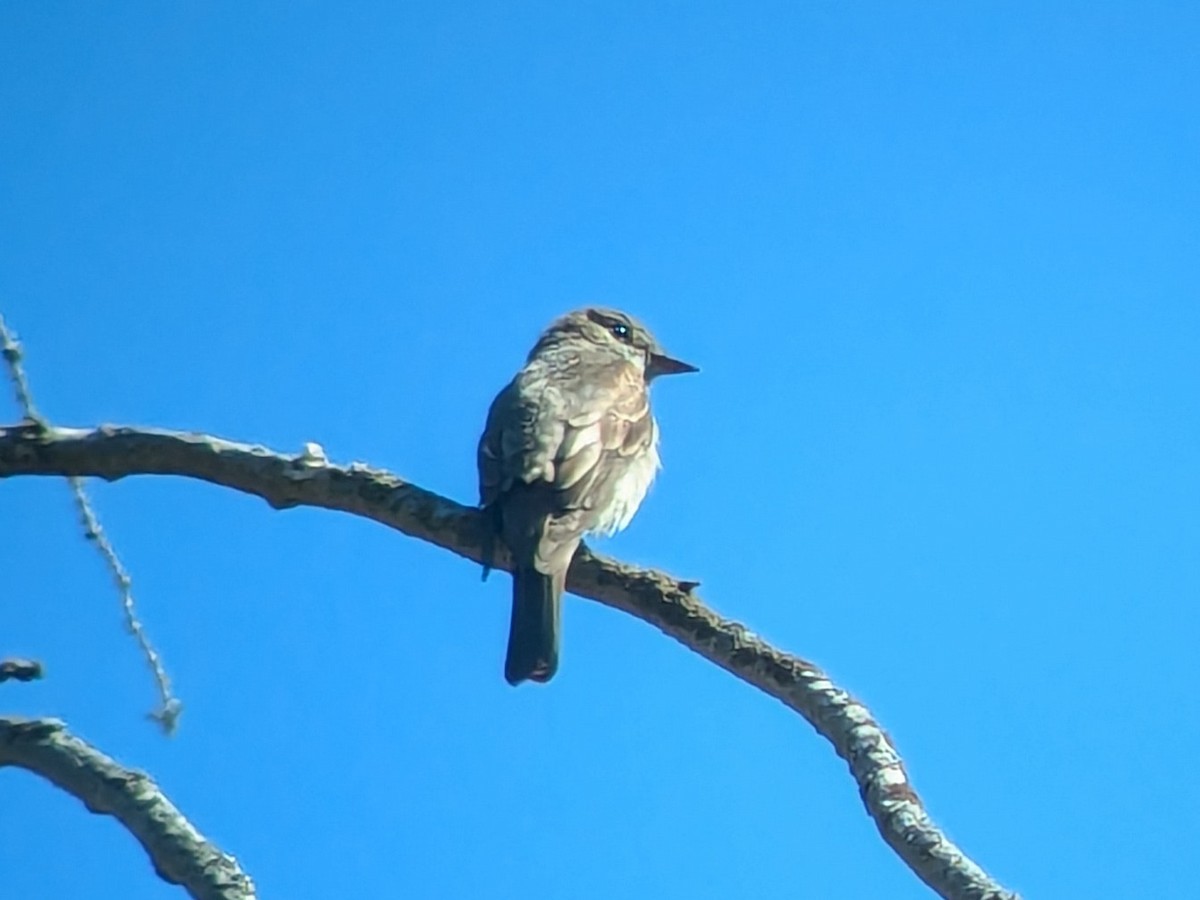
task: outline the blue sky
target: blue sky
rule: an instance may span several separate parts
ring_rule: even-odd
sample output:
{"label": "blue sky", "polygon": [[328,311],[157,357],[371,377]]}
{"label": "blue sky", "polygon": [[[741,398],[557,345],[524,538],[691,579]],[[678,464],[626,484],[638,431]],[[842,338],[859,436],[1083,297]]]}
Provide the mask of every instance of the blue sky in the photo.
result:
{"label": "blue sky", "polygon": [[[589,301],[630,309],[703,374],[655,386],[666,468],[632,527],[602,549],[701,582],[704,599],[786,649],[812,659],[869,705],[892,735],[933,817],[987,870],[1028,897],[1191,897],[1200,789],[1189,756],[1196,743],[1200,572],[1200,301],[1200,10],[1184,3],[1000,4],[318,4],[4,4],[0,20],[0,311],[21,334],[42,411],[60,424],[130,423],[204,431],[292,452],[315,440],[337,461],[366,460],[465,503],[475,501],[474,447],[488,404],[551,317]],[[58,480],[0,481],[0,653],[41,658],[46,681],[2,688],[7,711],[63,716],[82,737],[155,777],[200,829],[240,859],[266,896],[563,897],[929,897],[878,837],[841,762],[805,722],[640,622],[589,602],[568,600],[561,673],[548,688],[510,689],[501,679],[509,581],[366,521],[313,510],[271,511],[260,501],[195,482],[145,477],[93,488],[104,523],[133,575],[142,613],[187,706],[178,736],[168,742],[140,718],[155,703],[150,680],[121,625],[117,600]],[[174,898],[126,833],[23,772],[0,771],[0,869],[13,896]]]}

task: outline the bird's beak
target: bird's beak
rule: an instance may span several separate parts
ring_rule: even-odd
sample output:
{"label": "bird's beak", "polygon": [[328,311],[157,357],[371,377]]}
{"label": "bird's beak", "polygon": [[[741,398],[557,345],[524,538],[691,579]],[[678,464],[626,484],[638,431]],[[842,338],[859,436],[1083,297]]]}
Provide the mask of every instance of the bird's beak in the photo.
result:
{"label": "bird's beak", "polygon": [[665,375],[691,373],[698,372],[699,368],[659,353],[651,353],[646,369],[646,373],[649,378]]}

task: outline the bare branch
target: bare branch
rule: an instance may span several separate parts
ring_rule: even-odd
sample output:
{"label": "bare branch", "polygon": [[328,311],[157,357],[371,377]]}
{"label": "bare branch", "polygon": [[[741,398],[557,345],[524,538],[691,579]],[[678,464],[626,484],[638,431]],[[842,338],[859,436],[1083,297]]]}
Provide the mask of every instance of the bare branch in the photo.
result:
{"label": "bare branch", "polygon": [[[595,555],[583,546],[573,562],[568,579],[569,591],[640,617],[700,655],[795,710],[826,738],[848,765],[868,811],[886,842],[938,895],[955,900],[1015,900],[1017,895],[1003,889],[944,835],[927,814],[890,739],[865,706],[835,685],[816,664],[776,649],[739,624],[717,615],[693,593],[697,584]],[[196,478],[258,496],[280,509],[303,505],[342,511],[362,516],[475,561],[480,561],[484,523],[479,512],[418,487],[388,472],[356,464],[346,467],[329,464],[312,446],[293,456],[205,435],[133,428],[41,429],[20,425],[0,430],[0,477],[23,475],[89,475],[114,480],[134,474],[175,475]],[[511,571],[511,562],[499,546],[494,566]]]}
{"label": "bare branch", "polygon": [[174,735],[183,704],[173,693],[170,680],[160,655],[151,643],[137,612],[132,590],[132,580],[101,525],[85,490],[82,477],[72,476],[68,478],[84,530],[85,538],[94,543],[111,575],[121,601],[126,628],[134,638],[155,681],[160,701],[159,709],[147,715],[158,724],[167,735]]}
{"label": "bare branch", "polygon": [[71,735],[62,723],[51,719],[30,720],[0,717],[0,766],[18,766],[39,775],[80,800],[91,812],[114,816],[144,846],[158,875],[169,883],[182,885],[195,900],[254,900],[256,893],[251,879],[242,872],[235,859],[221,852],[198,832],[145,774],[124,768],[83,741]]}
{"label": "bare branch", "polygon": [[[160,699],[160,708],[149,715],[169,735],[174,733],[183,704],[173,695],[168,675],[159,655],[153,647],[136,612],[136,605],[132,592],[132,581],[100,523],[81,477],[71,475],[67,480],[84,528],[84,536],[95,545],[114,581],[120,598],[127,628],[134,637],[155,680]],[[23,349],[0,315],[0,355],[7,366],[17,402],[26,420],[36,428],[43,430],[51,428],[50,423],[37,411],[23,364]]]}

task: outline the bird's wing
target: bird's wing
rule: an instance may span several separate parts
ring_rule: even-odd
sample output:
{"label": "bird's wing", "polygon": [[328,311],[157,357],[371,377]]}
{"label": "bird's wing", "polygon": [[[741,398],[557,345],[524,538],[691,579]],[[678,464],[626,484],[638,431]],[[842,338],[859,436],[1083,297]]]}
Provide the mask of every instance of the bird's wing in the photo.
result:
{"label": "bird's wing", "polygon": [[507,494],[515,485],[541,482],[553,475],[553,462],[565,433],[566,421],[565,405],[560,392],[548,390],[544,384],[538,390],[522,373],[497,395],[490,408],[484,433],[481,437],[477,455],[481,506],[490,506]]}
{"label": "bird's wing", "polygon": [[555,458],[556,468],[554,483],[568,508],[591,509],[605,506],[611,496],[611,483],[622,475],[629,459],[647,450],[653,441],[653,421],[650,414],[648,395],[640,375],[628,364],[603,369],[580,390],[572,393],[564,436]]}

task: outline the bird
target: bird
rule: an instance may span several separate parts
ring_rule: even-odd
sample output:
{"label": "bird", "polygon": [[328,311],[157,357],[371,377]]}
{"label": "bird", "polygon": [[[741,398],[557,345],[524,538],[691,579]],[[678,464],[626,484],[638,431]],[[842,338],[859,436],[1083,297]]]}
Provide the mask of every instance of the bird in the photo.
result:
{"label": "bird", "polygon": [[[526,681],[547,683],[558,671],[561,599],[571,561],[585,534],[614,535],[631,522],[660,466],[658,425],[650,410],[649,384],[660,376],[700,371],[697,367],[668,356],[645,326],[627,313],[602,307],[587,307],[566,313],[549,324],[529,353],[524,365],[492,401],[477,452],[480,500],[490,542],[499,537],[511,552],[513,567],[512,609],[504,672],[506,681],[514,686]],[[489,543],[483,551],[484,579],[491,567],[493,550]]]}

